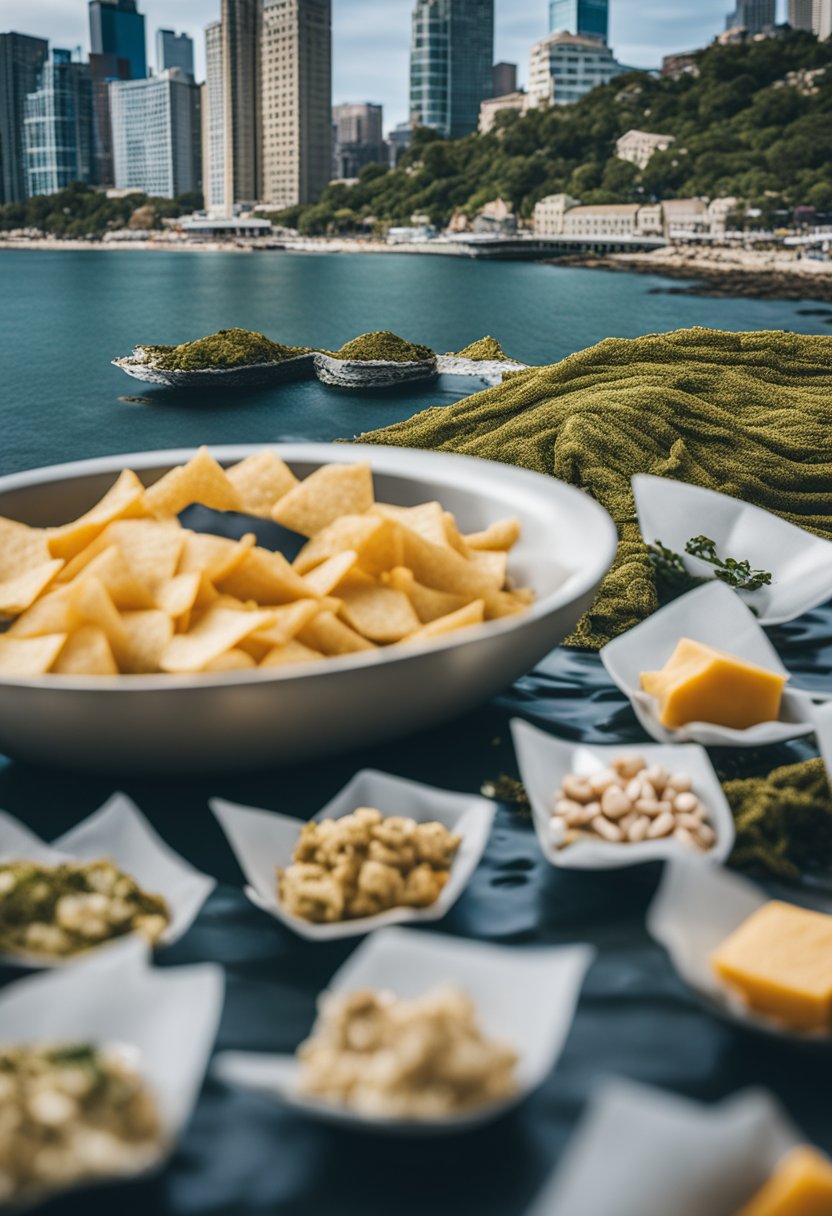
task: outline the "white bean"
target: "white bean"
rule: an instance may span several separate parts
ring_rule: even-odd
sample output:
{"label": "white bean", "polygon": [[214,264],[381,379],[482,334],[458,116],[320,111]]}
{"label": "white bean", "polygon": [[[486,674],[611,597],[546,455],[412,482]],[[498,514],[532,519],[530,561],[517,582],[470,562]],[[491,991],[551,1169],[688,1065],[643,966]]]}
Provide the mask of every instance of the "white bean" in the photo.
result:
{"label": "white bean", "polygon": [[716,834],[713,828],[704,823],[699,826],[697,833],[697,837],[703,848],[710,849],[714,844],[716,840]]}
{"label": "white bean", "polygon": [[657,839],[668,835],[675,829],[675,818],[671,812],[665,811],[658,815],[652,822],[647,831],[647,839]]}
{"label": "white bean", "polygon": [[649,781],[657,793],[661,794],[668,782],[669,774],[663,767],[656,765],[647,769],[644,775],[645,779]]}
{"label": "white bean", "polygon": [[656,799],[640,798],[635,803],[635,808],[639,813],[654,817],[660,813],[659,803]]}
{"label": "white bean", "polygon": [[578,803],[585,804],[593,801],[593,792],[588,782],[585,778],[571,774],[564,778],[562,784],[564,793],[566,797]]}
{"label": "white bean", "polygon": [[589,776],[589,785],[594,795],[600,796],[610,787],[617,786],[618,782],[618,778],[617,774],[609,770],[604,770]]}
{"label": "white bean", "polygon": [[674,790],[680,793],[687,792],[692,789],[692,779],[687,773],[673,773],[669,778],[667,784]]}
{"label": "white bean", "polygon": [[604,791],[601,800],[601,809],[606,817],[612,819],[620,819],[632,809],[632,802],[620,788],[612,787]]}
{"label": "white bean", "polygon": [[611,768],[623,778],[628,779],[636,776],[639,772],[645,768],[645,762],[643,758],[636,754],[624,754],[613,759],[611,763]]}
{"label": "white bean", "polygon": [[646,838],[651,822],[649,816],[639,816],[633,824],[629,827],[628,834],[629,840],[634,843],[642,841]]}
{"label": "white bean", "polygon": [[688,848],[698,850],[700,846],[696,837],[684,827],[680,826],[674,830],[673,835],[675,839]]}
{"label": "white bean", "polygon": [[620,828],[602,815],[597,815],[590,825],[596,833],[603,838],[611,842],[620,842],[623,838],[623,834]]}
{"label": "white bean", "polygon": [[699,799],[691,792],[685,791],[677,794],[672,802],[677,812],[684,813],[689,813],[694,811],[699,804]]}
{"label": "white bean", "polygon": [[586,805],[572,804],[572,808],[565,816],[567,824],[571,827],[579,827],[584,826],[590,823],[600,811],[600,805],[597,801]]}
{"label": "white bean", "polygon": [[703,823],[703,816],[692,813],[682,813],[677,815],[677,824],[696,833]]}

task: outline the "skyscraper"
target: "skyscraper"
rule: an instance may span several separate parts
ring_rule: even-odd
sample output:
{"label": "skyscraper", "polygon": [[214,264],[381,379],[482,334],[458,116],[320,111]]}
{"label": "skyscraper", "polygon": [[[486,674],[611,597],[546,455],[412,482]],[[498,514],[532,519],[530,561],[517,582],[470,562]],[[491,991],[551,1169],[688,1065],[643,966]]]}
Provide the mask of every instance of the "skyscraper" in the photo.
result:
{"label": "skyscraper", "polygon": [[161,72],[167,69],[177,68],[193,78],[194,75],[194,51],[192,39],[185,33],[178,34],[169,29],[158,29],[156,33],[156,71]]}
{"label": "skyscraper", "polygon": [[89,7],[91,50],[94,54],[110,54],[128,60],[130,65],[130,79],[141,79],[147,76],[144,16],[137,11],[136,0],[91,0]]}
{"label": "skyscraper", "polygon": [[173,67],[143,80],[114,82],[110,85],[115,185],[122,189],[136,189],[157,197],[172,197],[199,189],[201,174],[200,90],[189,73]]}
{"label": "skyscraper", "polygon": [[22,201],[27,195],[27,172],[24,136],[24,123],[26,95],[36,90],[41,71],[48,55],[48,44],[45,40],[18,33],[0,33],[0,204]]}
{"label": "skyscraper", "polygon": [[93,174],[93,121],[92,88],[89,65],[72,61],[69,50],[54,49],[42,69],[37,88],[26,97],[24,123],[28,196],[54,194],[74,182],[91,182]]}
{"label": "skyscraper", "polygon": [[628,70],[615,59],[612,50],[595,37],[573,35],[564,31],[549,36],[532,46],[530,57],[528,91],[529,102],[532,107],[575,103],[597,86],[603,85]]}
{"label": "skyscraper", "polygon": [[229,215],[235,202],[256,202],[259,198],[260,176],[259,152],[260,148],[259,67],[260,0],[221,0],[221,28],[225,141],[224,148],[224,204]]}
{"label": "skyscraper", "polygon": [[762,33],[766,28],[771,27],[775,24],[776,9],[776,0],[736,0],[736,6],[733,12],[729,14],[726,20],[726,29],[743,28],[751,35]]}
{"label": "skyscraper", "polygon": [[813,0],[812,29],[820,39],[827,39],[832,37],[832,0]]}
{"label": "skyscraper", "polygon": [[109,86],[111,81],[131,79],[130,61],[108,53],[91,53],[89,59],[92,87],[94,132],[94,165],[93,180],[100,185],[114,185],[114,176],[112,152],[112,134]]}
{"label": "skyscraper", "polygon": [[814,0],[789,0],[788,11],[788,23],[794,29],[813,30],[812,21]]}
{"label": "skyscraper", "polygon": [[492,88],[493,98],[504,96],[517,91],[517,65],[509,62],[500,62],[493,65],[492,70]]}
{"label": "skyscraper", "polygon": [[262,15],[262,41],[260,65],[262,144],[262,200],[282,207],[315,201],[332,177],[331,24],[331,0],[264,0]]}
{"label": "skyscraper", "polygon": [[549,13],[549,33],[567,32],[574,35],[600,38],[605,44],[608,40],[609,0],[550,0]]}
{"label": "skyscraper", "polygon": [[371,103],[348,103],[334,106],[332,112],[335,136],[334,177],[341,179],[356,178],[365,165],[386,163],[386,149],[383,136],[383,106]]}
{"label": "skyscraper", "polygon": [[216,213],[225,213],[225,109],[222,26],[218,20],[205,28],[206,56],[206,81],[203,88],[202,127],[203,151],[203,190],[206,209]]}
{"label": "skyscraper", "polygon": [[492,74],[494,31],[494,0],[417,0],[413,13],[410,70],[410,110],[414,124],[431,127],[447,137],[457,138],[477,130],[480,103],[492,95]]}

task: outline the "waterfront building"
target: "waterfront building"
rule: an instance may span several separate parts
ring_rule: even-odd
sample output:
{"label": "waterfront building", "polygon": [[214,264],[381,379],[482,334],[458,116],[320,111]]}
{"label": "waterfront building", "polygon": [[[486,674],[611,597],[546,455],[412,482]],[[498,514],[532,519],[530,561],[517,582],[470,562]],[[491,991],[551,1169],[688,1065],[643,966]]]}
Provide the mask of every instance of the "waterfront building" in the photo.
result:
{"label": "waterfront building", "polygon": [[158,29],[156,33],[156,73],[169,69],[177,68],[193,78],[194,74],[194,49],[193,40],[185,33],[178,34],[169,29]]}
{"label": "waterfront building", "polygon": [[141,79],[147,76],[144,16],[138,12],[136,0],[90,0],[89,15],[91,50],[95,55],[108,54],[129,61],[131,79]]}
{"label": "waterfront building", "polygon": [[528,91],[530,106],[575,103],[597,86],[607,83],[619,75],[630,70],[615,59],[611,50],[597,39],[560,32],[551,34],[531,48]]}
{"label": "waterfront building", "polygon": [[206,79],[202,92],[202,138],[203,190],[205,206],[211,214],[225,214],[225,111],[222,26],[219,20],[205,27]]}
{"label": "waterfront building", "polygon": [[387,158],[387,151],[383,136],[383,106],[371,103],[348,103],[334,106],[332,112],[335,144],[334,159],[334,177],[340,180],[357,178],[363,167],[369,164],[384,164]]}
{"label": "waterfront building", "polygon": [[201,178],[200,90],[188,73],[173,67],[145,80],[114,82],[110,85],[113,135],[113,154],[116,188],[124,190],[138,189],[151,196],[172,198],[178,195],[199,190]]}
{"label": "waterfront building", "polygon": [[505,62],[500,62],[493,65],[492,70],[492,94],[494,98],[518,92],[517,75],[517,64]]}
{"label": "waterfront building", "polygon": [[112,124],[111,120],[109,86],[112,81],[131,79],[130,60],[110,53],[91,53],[89,59],[92,86],[94,134],[94,167],[93,178],[96,184],[110,186],[115,182],[112,151]]}
{"label": "waterfront building", "polygon": [[26,96],[24,115],[24,131],[28,197],[53,194],[76,182],[90,183],[93,176],[93,152],[94,148],[92,90],[89,65],[72,60],[70,51],[56,48],[43,65],[36,90]]}
{"label": "waterfront building", "polygon": [[262,129],[262,201],[280,207],[315,202],[332,178],[331,22],[331,0],[264,0],[262,15],[261,89]]}
{"label": "waterfront building", "polygon": [[413,11],[410,68],[410,110],[413,125],[431,127],[446,137],[459,138],[477,130],[481,102],[492,95],[493,87],[494,0],[418,0]]}
{"label": "waterfront building", "polygon": [[787,17],[789,25],[794,29],[800,29],[811,31],[813,27],[812,19],[813,15],[814,0],[789,0]]}
{"label": "waterfront building", "polygon": [[648,237],[663,237],[670,240],[720,239],[725,234],[728,218],[737,206],[736,198],[718,198],[710,201],[700,198],[667,200],[661,203],[640,204],[585,205],[566,194],[556,194],[540,200],[535,207],[533,224],[535,236],[556,237],[592,238],[597,240]]}
{"label": "waterfront building", "polygon": [[26,96],[36,90],[41,72],[48,56],[48,44],[46,40],[23,34],[9,32],[0,34],[0,204],[17,202],[26,198],[28,192],[26,154],[24,138],[24,125]]}
{"label": "waterfront building", "polygon": [[549,9],[549,33],[567,32],[576,35],[593,37],[608,42],[609,0],[550,0]]}
{"label": "waterfront building", "polygon": [[412,141],[412,127],[409,121],[400,123],[387,134],[387,144],[390,168],[395,168],[404,153],[410,148]]}
{"label": "waterfront building", "polygon": [[726,31],[743,28],[750,35],[760,34],[774,27],[776,12],[776,0],[736,0],[736,6],[733,12],[729,13],[726,19]]}
{"label": "waterfront building", "polygon": [[675,140],[674,136],[647,132],[631,129],[619,138],[616,142],[616,156],[637,165],[639,169],[644,169],[655,152],[665,151]]}
{"label": "waterfront building", "polygon": [[526,91],[518,91],[488,99],[481,103],[478,129],[482,135],[493,129],[498,115],[508,111],[523,114],[528,110],[529,100]]}

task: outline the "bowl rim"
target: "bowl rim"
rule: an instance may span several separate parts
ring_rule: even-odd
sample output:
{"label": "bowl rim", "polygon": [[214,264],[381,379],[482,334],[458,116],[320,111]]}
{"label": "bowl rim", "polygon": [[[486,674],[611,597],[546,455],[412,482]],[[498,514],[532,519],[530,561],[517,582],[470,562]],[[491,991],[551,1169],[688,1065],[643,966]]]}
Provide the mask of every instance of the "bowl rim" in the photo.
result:
{"label": "bowl rim", "polygon": [[[154,673],[105,677],[89,675],[0,676],[0,686],[41,689],[57,692],[88,691],[116,693],[174,691],[282,683],[298,679],[321,678],[382,665],[395,664],[477,643],[486,635],[510,634],[532,620],[540,620],[584,595],[600,581],[613,563],[618,543],[617,529],[607,510],[585,492],[549,475],[467,455],[395,446],[353,443],[267,442],[229,445],[206,445],[210,454],[224,467],[267,449],[273,451],[287,462],[334,463],[348,464],[366,460],[375,472],[414,481],[435,476],[439,481],[483,493],[489,472],[512,484],[519,493],[561,502],[565,496],[595,517],[606,537],[597,561],[574,573],[577,583],[567,594],[564,583],[546,596],[537,597],[524,612],[490,621],[420,644],[390,647],[292,665],[288,668],[260,669],[213,673]],[[0,514],[5,493],[102,474],[117,475],[127,467],[140,474],[142,470],[183,464],[198,452],[198,447],[171,449],[152,449],[44,466],[0,477]]]}

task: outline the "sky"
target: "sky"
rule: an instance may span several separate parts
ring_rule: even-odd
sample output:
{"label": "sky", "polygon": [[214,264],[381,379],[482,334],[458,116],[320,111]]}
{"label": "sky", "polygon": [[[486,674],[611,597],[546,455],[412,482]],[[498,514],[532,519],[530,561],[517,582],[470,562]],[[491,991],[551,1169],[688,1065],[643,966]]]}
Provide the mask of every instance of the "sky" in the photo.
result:
{"label": "sky", "polygon": [[[333,102],[368,101],[383,103],[386,129],[407,118],[408,58],[412,0],[333,0]],[[611,0],[610,42],[620,62],[637,67],[658,67],[664,54],[706,45],[724,26],[726,12],[733,7],[731,0]],[[0,0],[0,31],[13,30],[48,38],[54,45],[88,50],[87,0]],[[495,59],[518,63],[521,83],[525,80],[530,45],[547,33],[548,0],[495,0],[496,16]],[[146,17],[149,62],[153,65],[155,30],[160,26],[188,32],[195,40],[198,79],[202,79],[204,68],[204,26],[219,16],[220,0],[139,0],[139,7]],[[787,0],[777,0],[782,11]]]}

